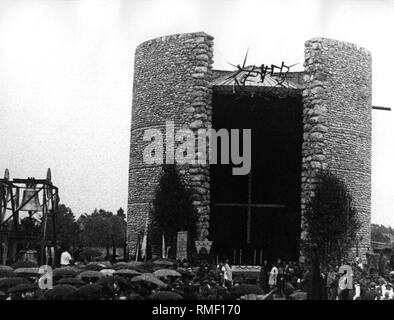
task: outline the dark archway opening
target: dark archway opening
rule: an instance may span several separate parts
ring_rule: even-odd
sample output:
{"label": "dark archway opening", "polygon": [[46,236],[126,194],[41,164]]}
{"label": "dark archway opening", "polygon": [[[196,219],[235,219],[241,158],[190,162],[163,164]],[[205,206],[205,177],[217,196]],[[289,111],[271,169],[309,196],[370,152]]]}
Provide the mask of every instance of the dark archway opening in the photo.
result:
{"label": "dark archway opening", "polygon": [[[286,260],[296,260],[299,254],[300,222],[300,212],[302,128],[302,99],[300,94],[281,96],[242,96],[234,94],[226,94],[215,92],[213,99],[213,128],[217,130],[222,128],[231,129],[251,129],[252,143],[252,151],[251,172],[247,175],[238,176],[232,175],[231,159],[229,165],[211,164],[211,197],[210,238],[213,242],[212,252],[222,258],[226,257],[236,264],[259,264],[266,259],[271,261],[278,258]],[[218,142],[218,151],[222,147]]]}

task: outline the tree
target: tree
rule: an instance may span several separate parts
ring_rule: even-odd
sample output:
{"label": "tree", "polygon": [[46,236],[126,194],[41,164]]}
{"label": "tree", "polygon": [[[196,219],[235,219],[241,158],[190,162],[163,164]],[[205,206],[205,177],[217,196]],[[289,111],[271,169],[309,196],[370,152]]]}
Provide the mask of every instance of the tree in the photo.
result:
{"label": "tree", "polygon": [[166,241],[172,248],[176,248],[176,237],[178,231],[188,231],[190,236],[194,238],[196,231],[196,213],[192,203],[192,195],[191,190],[186,187],[179,175],[175,165],[163,165],[163,170],[155,193],[155,197],[153,202],[152,213],[154,222],[158,227],[160,232],[164,233]]}
{"label": "tree", "polygon": [[113,215],[113,213],[102,209],[99,210],[95,209],[91,215],[83,214],[78,221],[82,230],[81,237],[82,242],[85,246],[100,247],[105,247],[106,249],[107,256],[110,256],[110,247],[112,246],[114,256],[116,253],[116,248],[124,246],[126,230],[126,223],[124,219],[121,215]]}
{"label": "tree", "polygon": [[371,239],[372,241],[383,242],[389,243],[391,240],[390,236],[394,236],[393,232],[391,228],[392,227],[386,227],[382,225],[371,224]]}
{"label": "tree", "polygon": [[312,198],[307,206],[305,214],[305,220],[308,230],[307,238],[303,245],[305,252],[311,256],[315,249],[319,262],[328,263],[333,262],[340,263],[342,258],[346,257],[353,245],[361,225],[355,209],[352,205],[352,198],[348,191],[345,183],[328,171],[323,171],[317,175],[319,183]]}
{"label": "tree", "polygon": [[125,214],[123,209],[121,206],[118,210],[116,215],[121,218],[124,219],[126,218],[126,214]]}
{"label": "tree", "polygon": [[[71,208],[68,207],[64,204],[59,204],[58,209],[56,215],[56,236],[58,241],[62,244],[76,246],[79,242],[79,227]],[[53,228],[52,215],[49,214],[47,224],[47,239],[53,239]]]}

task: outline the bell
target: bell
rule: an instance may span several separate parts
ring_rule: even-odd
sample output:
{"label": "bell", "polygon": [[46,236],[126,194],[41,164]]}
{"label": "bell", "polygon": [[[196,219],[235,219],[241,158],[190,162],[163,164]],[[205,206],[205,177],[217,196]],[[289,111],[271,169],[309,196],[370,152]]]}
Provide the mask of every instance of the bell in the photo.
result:
{"label": "bell", "polygon": [[[23,205],[23,207],[18,210],[23,211],[42,211],[42,208],[40,204],[38,194],[34,188],[27,188],[23,193],[23,197],[21,205]],[[27,201],[29,201],[25,204],[23,204]]]}

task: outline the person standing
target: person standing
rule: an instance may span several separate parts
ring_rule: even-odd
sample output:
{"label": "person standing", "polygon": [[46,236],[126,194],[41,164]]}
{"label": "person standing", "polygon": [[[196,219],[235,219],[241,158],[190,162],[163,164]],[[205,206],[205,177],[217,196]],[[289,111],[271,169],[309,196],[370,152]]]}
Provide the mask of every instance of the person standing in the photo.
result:
{"label": "person standing", "polygon": [[269,278],[269,282],[268,283],[271,290],[278,285],[277,284],[278,269],[274,263],[270,272]]}
{"label": "person standing", "polygon": [[329,269],[327,276],[326,287],[328,300],[336,300],[337,285],[335,285],[336,274],[333,266],[331,265],[330,264]]}
{"label": "person standing", "polygon": [[225,260],[224,269],[224,278],[226,283],[226,281],[229,282],[231,284],[233,283],[232,274],[232,270],[229,264],[229,260],[227,259]]}
{"label": "person standing", "polygon": [[65,247],[64,251],[62,252],[60,262],[61,266],[69,266],[72,262],[72,257],[70,253],[68,251],[68,247]]}
{"label": "person standing", "polygon": [[267,294],[269,290],[268,283],[268,277],[269,273],[268,268],[268,264],[267,260],[264,260],[262,267],[261,265],[259,281],[260,281],[260,286],[264,293]]}
{"label": "person standing", "polygon": [[338,287],[339,291],[338,296],[339,300],[349,300],[349,294],[348,283],[348,279],[347,270],[344,270],[344,272],[342,276],[340,278],[338,283]]}

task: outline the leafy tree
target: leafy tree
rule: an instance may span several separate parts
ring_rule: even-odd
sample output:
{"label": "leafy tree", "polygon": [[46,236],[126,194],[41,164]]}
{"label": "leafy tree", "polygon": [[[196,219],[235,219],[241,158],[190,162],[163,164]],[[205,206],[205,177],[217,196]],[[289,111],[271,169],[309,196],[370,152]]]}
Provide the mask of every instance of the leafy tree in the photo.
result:
{"label": "leafy tree", "polygon": [[371,224],[371,239],[372,241],[383,242],[390,242],[391,240],[390,236],[393,237],[394,237],[394,233],[391,227],[386,227],[383,225]]}
{"label": "leafy tree", "polygon": [[[57,240],[64,244],[72,246],[76,246],[80,241],[79,236],[79,232],[80,232],[78,224],[75,219],[75,217],[71,209],[64,204],[59,204],[58,209],[56,216],[56,234]],[[49,214],[47,224],[47,234],[48,234],[47,238],[49,239],[53,238],[53,228],[52,215]]]}
{"label": "leafy tree", "polygon": [[172,248],[176,248],[176,237],[178,231],[188,231],[191,237],[195,237],[196,227],[196,213],[192,203],[191,197],[192,195],[191,190],[186,187],[179,175],[175,165],[164,165],[162,173],[155,194],[152,209],[153,220],[159,229],[159,234],[164,233],[167,242]]}
{"label": "leafy tree", "polygon": [[98,247],[98,246],[106,248],[107,256],[110,256],[110,248],[112,245],[113,251],[113,256],[116,252],[116,248],[124,246],[126,231],[126,223],[123,217],[119,215],[113,215],[113,213],[102,209],[99,210],[95,209],[91,215],[83,214],[78,221],[82,230],[81,237],[82,243],[86,246]]}
{"label": "leafy tree", "polygon": [[305,214],[305,221],[308,227],[308,235],[304,244],[304,250],[311,256],[312,252],[316,252],[318,260],[323,263],[336,262],[340,262],[341,258],[346,257],[354,243],[357,233],[361,226],[355,209],[352,205],[352,198],[348,191],[345,183],[328,171],[323,171],[317,175],[319,183],[312,198],[307,206]]}
{"label": "leafy tree", "polygon": [[117,212],[117,216],[123,219],[127,218],[126,217],[126,213],[125,215],[123,208],[120,207]]}

